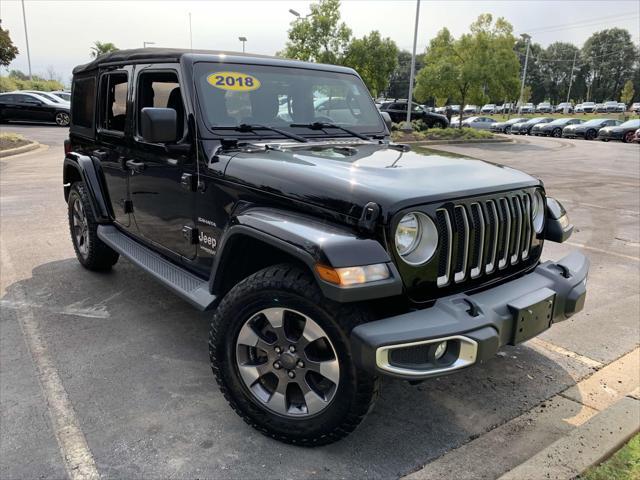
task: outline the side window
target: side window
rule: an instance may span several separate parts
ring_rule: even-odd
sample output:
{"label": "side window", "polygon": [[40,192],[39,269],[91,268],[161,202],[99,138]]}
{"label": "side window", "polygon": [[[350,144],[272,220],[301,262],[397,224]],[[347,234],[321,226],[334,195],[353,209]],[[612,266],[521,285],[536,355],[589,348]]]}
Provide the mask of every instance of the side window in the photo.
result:
{"label": "side window", "polygon": [[148,71],[141,73],[138,77],[136,108],[136,131],[139,136],[141,132],[141,110],[146,107],[163,108],[170,108],[176,110],[177,126],[177,138],[180,139],[184,137],[185,111],[178,79],[176,72],[160,71]]}
{"label": "side window", "polygon": [[101,95],[100,97],[102,105],[100,113],[100,127],[105,130],[124,133],[127,110],[127,92],[128,86],[126,73],[113,73],[102,76],[101,89]]}
{"label": "side window", "polygon": [[96,81],[94,76],[87,78],[74,80],[73,91],[73,99],[71,115],[71,124],[86,128],[93,128],[95,107],[95,91]]}

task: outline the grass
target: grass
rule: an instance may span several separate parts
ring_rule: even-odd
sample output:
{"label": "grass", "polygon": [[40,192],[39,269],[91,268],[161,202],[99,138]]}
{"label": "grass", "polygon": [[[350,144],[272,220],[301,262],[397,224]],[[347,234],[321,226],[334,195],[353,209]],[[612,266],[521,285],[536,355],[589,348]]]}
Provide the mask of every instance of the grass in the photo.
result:
{"label": "grass", "polygon": [[469,128],[449,128],[445,129],[433,128],[426,130],[407,133],[399,131],[392,131],[392,141],[399,142],[423,141],[428,140],[464,140],[487,139],[495,138],[491,132]]}
{"label": "grass", "polygon": [[581,480],[640,480],[640,434],[638,434],[610,458],[598,466],[593,467],[577,477]]}
{"label": "grass", "polygon": [[0,150],[6,150],[15,148],[32,143],[32,142],[21,135],[12,133],[0,133]]}

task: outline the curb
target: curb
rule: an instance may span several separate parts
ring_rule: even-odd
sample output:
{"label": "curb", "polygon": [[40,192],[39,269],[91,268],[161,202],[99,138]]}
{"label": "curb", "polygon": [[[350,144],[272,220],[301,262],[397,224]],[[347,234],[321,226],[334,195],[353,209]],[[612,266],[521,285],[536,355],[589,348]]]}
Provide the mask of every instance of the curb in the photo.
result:
{"label": "curb", "polygon": [[614,404],[596,415],[564,437],[558,440],[509,472],[499,478],[499,480],[519,480],[527,478],[566,479],[574,478],[591,467],[599,464],[618,450],[636,433],[640,430],[640,401],[629,395],[619,400]]}
{"label": "curb", "polygon": [[513,143],[514,141],[510,139],[503,139],[498,138],[494,139],[479,139],[457,140],[429,140],[417,141],[397,142],[412,145],[423,146],[434,145],[445,145],[468,144],[493,143]]}
{"label": "curb", "polygon": [[[640,363],[640,348],[636,348],[613,362],[603,366],[581,356],[576,359],[594,370],[592,374],[544,401],[539,405],[447,452],[403,478],[407,480],[439,480],[443,478],[473,479],[488,478],[507,480],[572,478],[589,467],[599,463],[625,443],[632,434],[640,428],[640,414],[620,416],[620,408],[634,406],[636,412],[640,412],[640,392],[637,367]],[[546,342],[538,342],[536,338],[528,343],[531,348],[553,355],[567,356],[568,352]],[[501,452],[488,463],[487,458],[493,452]],[[535,470],[527,465],[535,460]],[[571,445],[582,447],[570,449]],[[611,414],[606,412],[615,407]]]}
{"label": "curb", "polygon": [[32,151],[37,149],[42,145],[37,142],[31,142],[31,143],[16,148],[4,150],[0,150],[0,158],[3,158],[24,153]]}

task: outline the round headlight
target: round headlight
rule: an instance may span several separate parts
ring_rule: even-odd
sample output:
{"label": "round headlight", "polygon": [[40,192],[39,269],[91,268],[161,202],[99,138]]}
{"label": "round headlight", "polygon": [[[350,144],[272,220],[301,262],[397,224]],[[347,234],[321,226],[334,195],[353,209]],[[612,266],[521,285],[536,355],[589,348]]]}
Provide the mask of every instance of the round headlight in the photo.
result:
{"label": "round headlight", "polygon": [[532,219],[534,228],[537,233],[541,233],[544,227],[545,208],[544,201],[542,194],[537,190],[533,196],[532,207]]}
{"label": "round headlight", "polygon": [[437,247],[438,241],[437,229],[430,217],[423,213],[419,212],[412,212],[403,216],[396,229],[395,236],[395,243],[397,252],[405,262],[411,265],[419,265],[428,261],[433,255]]}

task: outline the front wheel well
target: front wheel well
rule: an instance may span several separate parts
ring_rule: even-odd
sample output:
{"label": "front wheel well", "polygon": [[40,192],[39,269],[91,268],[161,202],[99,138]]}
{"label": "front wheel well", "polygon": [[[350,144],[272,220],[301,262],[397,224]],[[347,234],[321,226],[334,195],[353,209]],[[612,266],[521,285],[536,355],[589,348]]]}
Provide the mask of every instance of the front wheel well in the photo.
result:
{"label": "front wheel well", "polygon": [[238,235],[233,238],[232,243],[228,245],[220,252],[223,256],[215,273],[213,284],[212,293],[221,298],[237,284],[244,279],[257,272],[267,267],[284,263],[293,264],[304,270],[311,272],[307,264],[297,257],[262,240],[245,235]]}

